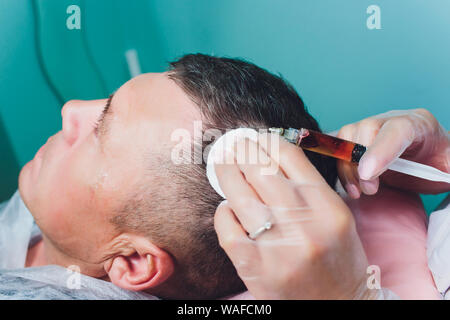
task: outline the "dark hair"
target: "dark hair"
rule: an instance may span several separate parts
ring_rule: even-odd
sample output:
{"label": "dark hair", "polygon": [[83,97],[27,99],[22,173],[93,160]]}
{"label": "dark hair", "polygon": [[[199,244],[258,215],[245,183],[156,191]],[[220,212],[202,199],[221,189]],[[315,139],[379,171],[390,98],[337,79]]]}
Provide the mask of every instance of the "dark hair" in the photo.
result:
{"label": "dark hair", "polygon": [[[152,155],[149,166],[152,171],[152,180],[159,184],[157,188],[149,188],[147,184],[136,189],[136,193],[121,211],[113,220],[116,225],[129,228],[146,234],[162,248],[171,253],[176,263],[174,275],[163,285],[152,293],[167,298],[217,298],[236,293],[245,289],[231,262],[219,245],[213,223],[215,210],[222,199],[211,187],[206,177],[205,163],[175,165],[163,155]],[[301,99],[292,86],[282,79],[251,63],[238,59],[222,58],[199,54],[189,54],[170,64],[169,77],[180,86],[199,108],[203,123],[203,130],[212,128],[229,129],[240,127],[251,127],[258,128],[281,127],[305,128],[321,131],[316,121],[307,111]],[[326,180],[330,186],[334,188],[337,176],[336,163],[333,159],[305,151],[306,155]]]}
{"label": "dark hair", "polygon": [[[302,100],[293,87],[280,76],[276,76],[253,64],[239,59],[222,58],[201,54],[189,54],[172,63],[169,75],[191,98],[199,107],[204,119],[204,127],[221,128],[255,127],[260,128],[278,127],[289,128],[305,128],[322,132],[317,122],[308,112]],[[336,161],[332,158],[315,153],[305,151],[306,155],[332,188],[334,188],[337,176]]]}

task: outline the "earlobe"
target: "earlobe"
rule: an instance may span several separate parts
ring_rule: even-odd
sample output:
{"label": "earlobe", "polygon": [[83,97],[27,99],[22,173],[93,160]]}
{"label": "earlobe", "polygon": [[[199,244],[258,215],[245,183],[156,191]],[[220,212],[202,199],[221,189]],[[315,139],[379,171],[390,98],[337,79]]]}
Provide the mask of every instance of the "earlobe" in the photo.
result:
{"label": "earlobe", "polygon": [[124,289],[135,291],[141,291],[156,287],[168,279],[173,272],[174,267],[172,259],[168,253],[158,248],[157,252],[141,254],[135,251],[132,255],[124,256],[123,255],[114,257],[105,269],[112,283]]}

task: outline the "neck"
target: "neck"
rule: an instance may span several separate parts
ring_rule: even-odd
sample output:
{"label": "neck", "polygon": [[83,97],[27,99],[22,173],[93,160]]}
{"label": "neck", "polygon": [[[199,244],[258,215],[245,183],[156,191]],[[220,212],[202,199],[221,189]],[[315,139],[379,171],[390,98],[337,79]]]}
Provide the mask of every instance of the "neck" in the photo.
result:
{"label": "neck", "polygon": [[42,239],[38,242],[32,247],[28,249],[25,265],[25,267],[32,267],[43,266],[48,264],[47,259],[45,253],[45,248],[43,240]]}
{"label": "neck", "polygon": [[25,264],[25,268],[30,267],[35,267],[49,265],[59,265],[67,268],[69,266],[74,265],[80,268],[82,274],[107,281],[110,281],[101,264],[90,264],[65,255],[53,247],[51,243],[50,244],[43,234],[43,239],[42,239],[30,248],[28,250]]}

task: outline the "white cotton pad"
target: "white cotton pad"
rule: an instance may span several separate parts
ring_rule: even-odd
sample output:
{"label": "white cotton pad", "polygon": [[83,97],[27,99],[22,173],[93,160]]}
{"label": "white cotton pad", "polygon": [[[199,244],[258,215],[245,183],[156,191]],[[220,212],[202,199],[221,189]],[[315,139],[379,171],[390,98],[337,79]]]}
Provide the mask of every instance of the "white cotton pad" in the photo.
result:
{"label": "white cotton pad", "polygon": [[235,143],[237,141],[244,138],[247,138],[255,142],[259,141],[258,140],[258,133],[256,130],[248,128],[237,128],[239,129],[230,130],[215,141],[209,152],[207,160],[206,173],[208,179],[210,184],[215,191],[225,199],[227,199],[220,187],[217,176],[216,177],[214,162],[219,161],[217,162],[223,161],[223,156],[225,153],[225,151],[232,151]]}

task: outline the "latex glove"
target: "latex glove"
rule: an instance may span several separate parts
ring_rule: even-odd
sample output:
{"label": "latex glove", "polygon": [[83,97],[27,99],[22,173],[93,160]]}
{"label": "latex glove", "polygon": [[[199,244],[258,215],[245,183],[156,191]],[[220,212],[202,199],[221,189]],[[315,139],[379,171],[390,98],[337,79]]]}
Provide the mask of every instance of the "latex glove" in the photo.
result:
{"label": "latex glove", "polygon": [[390,170],[386,171],[388,166],[399,157],[432,166],[447,173],[450,169],[450,139],[449,135],[430,112],[425,109],[414,109],[412,110],[396,110],[370,117],[358,122],[342,127],[338,133],[338,137],[368,146],[358,165],[340,160],[337,163],[339,178],[350,197],[359,198],[361,192],[369,195],[377,193],[380,181],[385,184],[415,192],[432,194],[450,191],[450,184],[425,180]]}
{"label": "latex glove", "polygon": [[[258,161],[255,165],[248,162],[236,161],[235,153],[227,153],[225,164],[215,164],[220,186],[227,198],[217,209],[214,222],[220,245],[225,250],[251,294],[258,299],[352,299],[379,298],[381,290],[369,290],[366,286],[368,261],[357,233],[351,211],[334,190],[332,190],[301,149],[277,137],[279,141],[279,156],[273,157],[276,148],[262,148],[263,144],[257,144],[247,139],[238,142],[237,150],[258,150]],[[272,228],[264,232],[254,240],[250,239],[248,233],[252,234],[268,221],[274,224]],[[269,168],[273,168],[275,159],[279,159],[279,166],[276,174],[264,175],[260,173]]]}

